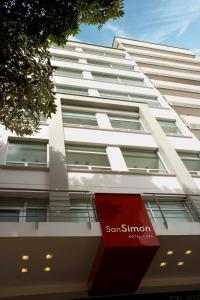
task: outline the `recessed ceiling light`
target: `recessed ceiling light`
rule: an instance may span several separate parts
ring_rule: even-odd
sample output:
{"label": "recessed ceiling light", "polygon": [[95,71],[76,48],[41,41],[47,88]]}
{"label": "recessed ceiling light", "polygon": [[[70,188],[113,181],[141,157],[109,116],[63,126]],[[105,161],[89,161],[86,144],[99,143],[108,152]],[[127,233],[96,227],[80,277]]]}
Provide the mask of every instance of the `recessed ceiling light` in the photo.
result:
{"label": "recessed ceiling light", "polygon": [[53,255],[51,254],[46,254],[46,259],[49,260],[53,258]]}
{"label": "recessed ceiling light", "polygon": [[27,273],[28,272],[28,268],[22,268],[21,271],[23,273]]}
{"label": "recessed ceiling light", "polygon": [[51,270],[51,268],[49,267],[45,267],[44,270],[44,272],[50,272]]}
{"label": "recessed ceiling light", "polygon": [[173,250],[169,250],[168,252],[167,250],[167,255],[173,255],[174,251],[173,253]]}
{"label": "recessed ceiling light", "polygon": [[184,262],[182,261],[180,261],[176,264],[179,266],[180,266],[184,265]]}
{"label": "recessed ceiling light", "polygon": [[160,267],[165,267],[167,263],[165,262],[161,262],[160,265]]}
{"label": "recessed ceiling light", "polygon": [[186,255],[189,255],[193,252],[192,251],[191,249],[187,249],[185,252]]}
{"label": "recessed ceiling light", "polygon": [[22,258],[22,260],[29,260],[30,256],[29,258],[29,255],[23,255]]}

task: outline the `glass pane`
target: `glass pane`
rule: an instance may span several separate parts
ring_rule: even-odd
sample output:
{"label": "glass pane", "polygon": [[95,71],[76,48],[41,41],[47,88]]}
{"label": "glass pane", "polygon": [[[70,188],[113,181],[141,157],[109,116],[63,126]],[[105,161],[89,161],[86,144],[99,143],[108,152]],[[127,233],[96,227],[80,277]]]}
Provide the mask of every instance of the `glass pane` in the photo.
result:
{"label": "glass pane", "polygon": [[123,77],[119,76],[119,79],[121,83],[129,85],[144,86],[144,82],[143,80],[139,80],[128,77]]}
{"label": "glass pane", "polygon": [[94,126],[98,126],[97,121],[95,115],[91,113],[87,113],[75,111],[70,111],[68,112],[64,112],[62,113],[63,117],[63,122],[66,123],[72,124],[85,125]]}
{"label": "glass pane", "polygon": [[120,53],[119,54],[117,53],[113,53],[101,51],[91,49],[87,49],[85,48],[84,47],[83,52],[86,53],[97,55],[110,57],[117,58],[125,58],[125,52],[124,54]]}
{"label": "glass pane", "polygon": [[171,202],[164,202],[160,201],[159,204],[160,205],[162,209],[175,209],[173,210],[177,209],[181,209],[185,210],[185,203],[183,202],[173,202],[175,203]]}
{"label": "glass pane", "polygon": [[88,168],[90,167],[88,166],[110,166],[106,153],[105,148],[101,148],[77,147],[68,147],[70,148],[66,148],[67,157],[66,155],[68,165],[79,166],[84,166]]}
{"label": "glass pane", "polygon": [[63,86],[57,85],[56,88],[56,92],[59,93],[74,94],[83,95],[88,96],[88,89],[86,89],[75,87]]}
{"label": "glass pane", "polygon": [[55,71],[55,75],[59,76],[63,76],[75,78],[83,78],[82,71],[70,69],[64,68],[56,67]]}
{"label": "glass pane", "polygon": [[112,63],[111,66],[112,68],[124,70],[134,70],[134,67],[131,63],[130,65],[124,64],[120,64]]}
{"label": "glass pane", "polygon": [[19,222],[19,217],[20,211],[18,210],[4,209],[0,209],[0,222]]}
{"label": "glass pane", "polygon": [[128,100],[129,100],[129,98],[128,94],[120,93],[116,93],[107,91],[103,91],[99,90],[99,93],[101,97],[111,98],[115,99]]}
{"label": "glass pane", "polygon": [[152,97],[148,96],[150,97],[146,97],[130,94],[129,97],[130,95],[130,100],[128,101],[131,101],[141,103],[145,103],[153,107],[160,107],[160,103],[158,102],[157,98]]}
{"label": "glass pane", "polygon": [[133,168],[152,169],[164,169],[164,167],[162,163],[159,159],[156,152],[139,152],[135,151],[125,150],[122,149],[122,153],[123,155],[128,168]]}
{"label": "glass pane", "polygon": [[45,209],[29,208],[27,209],[26,210],[26,222],[46,222],[47,220],[47,210]]}
{"label": "glass pane", "polygon": [[171,134],[181,134],[181,132],[177,126],[175,122],[166,121],[162,121],[160,120],[158,121],[165,133],[168,134],[168,133]]}
{"label": "glass pane", "polygon": [[106,67],[110,67],[110,63],[108,62],[99,61],[87,59],[87,63],[90,65],[93,65]]}
{"label": "glass pane", "polygon": [[134,130],[143,130],[143,128],[140,122],[139,118],[125,118],[127,117],[122,118],[110,115],[109,117],[111,124],[113,128],[118,128]]}
{"label": "glass pane", "polygon": [[118,78],[117,80],[117,76],[110,76],[106,74],[96,73],[92,73],[94,80],[104,81],[115,83],[119,83]]}
{"label": "glass pane", "polygon": [[10,142],[9,141],[6,161],[9,162],[22,162],[41,163],[47,163],[47,148],[46,144],[34,143],[22,143]]}
{"label": "glass pane", "polygon": [[199,153],[180,153],[179,155],[187,169],[190,171],[199,171],[200,169],[200,160]]}
{"label": "glass pane", "polygon": [[119,64],[106,62],[100,61],[95,60],[87,59],[87,61],[89,65],[93,65],[105,67],[108,67],[116,69],[127,70],[134,70],[134,66],[130,64],[131,65]]}
{"label": "glass pane", "polygon": [[167,220],[171,222],[191,222],[193,221],[191,217],[186,210],[185,212],[183,211],[164,211],[164,215]]}

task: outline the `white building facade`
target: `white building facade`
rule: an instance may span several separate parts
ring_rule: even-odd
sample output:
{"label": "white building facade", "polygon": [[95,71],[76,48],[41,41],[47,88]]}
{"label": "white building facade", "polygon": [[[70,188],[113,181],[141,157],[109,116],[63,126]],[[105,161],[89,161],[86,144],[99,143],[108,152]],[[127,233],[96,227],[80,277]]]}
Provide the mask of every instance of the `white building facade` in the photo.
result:
{"label": "white building facade", "polygon": [[[190,291],[198,290],[200,285],[199,262],[198,255],[200,248],[199,238],[200,234],[199,212],[200,204],[200,133],[199,100],[200,62],[190,50],[115,37],[112,48],[69,41],[64,48],[52,47],[50,51],[52,55],[52,64],[56,67],[53,79],[55,84],[57,112],[51,119],[41,121],[41,130],[33,136],[18,137],[1,127],[0,205],[0,237],[3,246],[0,255],[3,269],[0,287],[0,297],[27,299],[54,296],[63,299],[77,299],[88,295],[87,282],[102,234],[95,212],[94,201],[95,193],[132,194],[141,194],[153,226],[160,242],[160,247],[138,288],[137,293],[152,293]],[[23,255],[28,256],[27,260],[22,259]]]}

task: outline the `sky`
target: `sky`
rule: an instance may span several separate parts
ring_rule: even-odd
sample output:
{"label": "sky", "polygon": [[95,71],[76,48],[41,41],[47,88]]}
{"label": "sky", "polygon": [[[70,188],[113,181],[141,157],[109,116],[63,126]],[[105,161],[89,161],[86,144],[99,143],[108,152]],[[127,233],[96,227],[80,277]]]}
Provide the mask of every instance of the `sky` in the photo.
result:
{"label": "sky", "polygon": [[149,42],[158,43],[190,49],[200,57],[200,0],[124,0],[124,16],[117,20],[109,20],[99,32],[97,26],[89,26],[83,25],[79,34],[74,37],[71,37],[70,40],[75,40],[83,42],[108,46],[112,46],[113,37],[116,36],[132,39],[140,40]]}

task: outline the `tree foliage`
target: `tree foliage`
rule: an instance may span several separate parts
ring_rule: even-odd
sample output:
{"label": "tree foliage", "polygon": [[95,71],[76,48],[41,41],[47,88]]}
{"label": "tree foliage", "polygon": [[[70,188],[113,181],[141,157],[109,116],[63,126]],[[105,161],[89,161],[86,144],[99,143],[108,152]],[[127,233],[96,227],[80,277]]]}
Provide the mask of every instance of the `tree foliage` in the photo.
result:
{"label": "tree foliage", "polygon": [[0,47],[0,122],[8,129],[15,132],[19,135],[31,134],[39,130],[39,125],[40,117],[50,117],[56,110],[54,99],[53,84],[51,80],[53,69],[50,62],[50,55],[48,48],[52,42],[60,45],[64,45],[69,35],[74,35],[78,33],[81,24],[91,24],[101,26],[109,19],[117,19],[123,15],[123,0],[22,0],[0,0],[0,36],[1,40]]}

